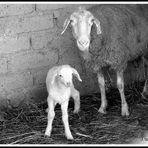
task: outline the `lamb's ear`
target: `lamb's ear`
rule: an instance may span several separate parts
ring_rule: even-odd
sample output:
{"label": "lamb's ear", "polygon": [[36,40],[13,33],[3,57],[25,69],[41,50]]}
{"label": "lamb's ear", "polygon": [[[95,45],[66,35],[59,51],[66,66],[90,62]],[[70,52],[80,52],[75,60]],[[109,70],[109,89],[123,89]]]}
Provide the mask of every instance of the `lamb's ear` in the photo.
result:
{"label": "lamb's ear", "polygon": [[101,34],[102,33],[101,28],[100,21],[97,19],[95,17],[93,21],[96,26],[97,30],[97,34]]}
{"label": "lamb's ear", "polygon": [[82,82],[82,79],[81,79],[79,74],[77,70],[73,68],[72,67],[72,71],[74,75],[78,78],[78,80]]}
{"label": "lamb's ear", "polygon": [[70,17],[69,17],[64,21],[63,28],[63,32],[62,30],[61,35],[65,32],[71,20],[70,21]]}
{"label": "lamb's ear", "polygon": [[56,73],[54,73],[52,77],[51,84],[54,84],[55,79],[58,74]]}

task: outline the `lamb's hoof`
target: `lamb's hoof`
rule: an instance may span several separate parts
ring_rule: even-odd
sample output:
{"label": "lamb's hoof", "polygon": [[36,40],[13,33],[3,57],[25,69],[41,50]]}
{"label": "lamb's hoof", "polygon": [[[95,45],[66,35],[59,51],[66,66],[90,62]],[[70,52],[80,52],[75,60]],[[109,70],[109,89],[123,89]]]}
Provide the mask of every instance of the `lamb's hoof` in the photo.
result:
{"label": "lamb's hoof", "polygon": [[70,135],[66,137],[68,138],[66,139],[70,140],[74,140],[73,136],[71,135]]}
{"label": "lamb's hoof", "polygon": [[74,114],[79,112],[81,110],[78,108],[76,110],[75,108],[73,112]]}
{"label": "lamb's hoof", "polygon": [[47,113],[48,113],[48,108],[44,111]]}
{"label": "lamb's hoof", "polygon": [[105,109],[101,107],[100,107],[98,111],[99,112],[103,114],[106,114],[106,109]]}

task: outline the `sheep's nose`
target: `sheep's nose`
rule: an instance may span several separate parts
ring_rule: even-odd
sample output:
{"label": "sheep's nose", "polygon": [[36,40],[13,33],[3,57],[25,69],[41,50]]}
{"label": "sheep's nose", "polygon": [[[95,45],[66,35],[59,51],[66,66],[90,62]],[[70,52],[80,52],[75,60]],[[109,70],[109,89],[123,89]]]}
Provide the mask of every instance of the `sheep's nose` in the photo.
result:
{"label": "sheep's nose", "polygon": [[88,46],[89,42],[88,40],[80,40],[79,39],[78,44],[85,47]]}

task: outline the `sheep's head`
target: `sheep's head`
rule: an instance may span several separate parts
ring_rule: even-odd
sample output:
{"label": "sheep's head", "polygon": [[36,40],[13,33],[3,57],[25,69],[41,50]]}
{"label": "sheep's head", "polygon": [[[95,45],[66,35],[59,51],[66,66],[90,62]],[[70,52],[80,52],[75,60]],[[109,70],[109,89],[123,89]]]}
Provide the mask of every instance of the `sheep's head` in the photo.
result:
{"label": "sheep's head", "polygon": [[83,7],[79,7],[78,10],[71,14],[71,16],[65,20],[63,27],[63,30],[61,34],[63,34],[70,23],[72,25],[73,31],[73,35],[75,38],[76,39],[78,48],[82,51],[85,52],[89,51],[90,39],[91,28],[94,22],[95,26],[96,24],[97,30],[97,34],[101,34],[101,29],[99,20],[98,20],[88,11]]}
{"label": "sheep's head", "polygon": [[68,65],[65,65],[61,66],[61,67],[55,75],[54,77],[56,77],[58,82],[59,82],[65,86],[68,87],[70,87],[72,83],[72,76],[74,75],[79,79],[77,80],[82,81],[79,74],[76,69],[75,69]]}

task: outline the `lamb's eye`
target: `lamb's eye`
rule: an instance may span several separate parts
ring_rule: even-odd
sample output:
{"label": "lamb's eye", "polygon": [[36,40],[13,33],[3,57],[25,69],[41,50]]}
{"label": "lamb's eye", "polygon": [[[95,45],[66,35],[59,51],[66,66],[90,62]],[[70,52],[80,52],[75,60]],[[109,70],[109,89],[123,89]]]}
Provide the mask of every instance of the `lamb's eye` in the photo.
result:
{"label": "lamb's eye", "polygon": [[89,20],[88,23],[89,27],[90,26],[93,24],[93,20]]}
{"label": "lamb's eye", "polygon": [[90,23],[92,23],[90,24],[94,23],[94,19],[91,19]]}
{"label": "lamb's eye", "polygon": [[59,77],[62,77],[62,75],[59,75]]}

